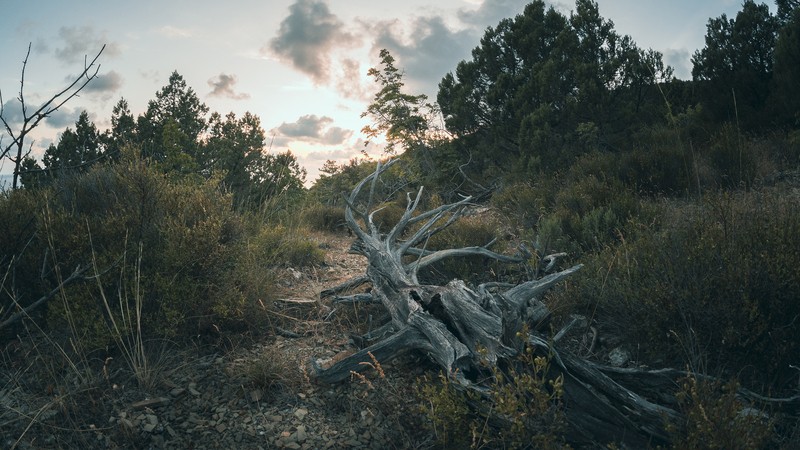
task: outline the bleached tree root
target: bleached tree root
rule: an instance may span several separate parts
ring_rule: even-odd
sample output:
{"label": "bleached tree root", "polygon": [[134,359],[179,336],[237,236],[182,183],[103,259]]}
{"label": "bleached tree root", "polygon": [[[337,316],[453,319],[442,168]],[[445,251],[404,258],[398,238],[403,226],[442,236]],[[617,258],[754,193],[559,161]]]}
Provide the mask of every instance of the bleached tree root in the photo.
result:
{"label": "bleached tree root", "polygon": [[[487,388],[476,375],[504,360],[511,361],[525,345],[524,334],[540,355],[550,357],[550,378],[563,377],[563,399],[568,426],[567,441],[576,446],[602,446],[613,443],[629,448],[645,448],[668,444],[665,425],[680,418],[675,397],[681,379],[694,374],[673,370],[642,370],[605,367],[578,357],[559,347],[561,332],[553,339],[545,338],[551,313],[541,300],[546,291],[580,269],[580,265],[511,287],[500,284],[471,287],[459,279],[442,286],[422,285],[417,278],[418,271],[443,258],[476,255],[511,263],[520,263],[529,257],[525,253],[515,256],[501,255],[489,250],[488,246],[430,251],[417,246],[457,220],[470,201],[470,197],[415,215],[422,192],[413,197],[409,194],[406,211],[395,226],[385,235],[380,233],[374,223],[369,200],[366,208],[359,210],[356,202],[362,189],[396,161],[391,161],[358,184],[346,201],[345,220],[358,239],[352,250],[369,258],[366,275],[327,291],[323,295],[336,295],[357,284],[372,283],[370,293],[337,298],[341,302],[380,302],[390,319],[377,333],[355,339],[366,347],[328,367],[323,367],[315,360],[311,360],[312,375],[321,383],[341,382],[372,365],[373,359],[385,363],[409,351],[417,351],[426,355],[455,381],[455,385],[485,395]],[[740,395],[749,401],[768,402],[777,407],[796,412],[800,398],[769,399],[741,390]],[[555,254],[547,262],[551,270],[560,254]],[[414,260],[404,259],[409,254]]]}

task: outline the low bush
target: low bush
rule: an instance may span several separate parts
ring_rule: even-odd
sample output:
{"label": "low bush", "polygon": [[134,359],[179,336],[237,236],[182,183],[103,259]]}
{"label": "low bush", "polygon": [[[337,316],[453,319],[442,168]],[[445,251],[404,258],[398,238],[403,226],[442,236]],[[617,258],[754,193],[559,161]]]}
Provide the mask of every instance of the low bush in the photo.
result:
{"label": "low bush", "polygon": [[402,199],[383,203],[375,208],[375,212],[372,220],[381,232],[388,233],[399,221],[405,212],[406,210],[406,200]]}
{"label": "low bush", "polygon": [[492,196],[491,204],[512,221],[514,226],[520,229],[531,229],[536,226],[551,205],[554,194],[549,187],[536,183],[516,183],[504,188]]}
{"label": "low bush", "polygon": [[585,259],[586,267],[562,290],[556,293],[557,302],[580,302],[588,315],[596,315],[612,334],[618,335],[640,350],[640,357],[653,364],[673,366],[690,365],[693,370],[705,373],[735,375],[752,387],[770,386],[774,389],[787,389],[796,383],[797,372],[790,368],[792,357],[800,351],[800,336],[795,325],[800,315],[800,273],[796,269],[800,264],[800,198],[767,191],[746,193],[710,193],[700,203],[676,202],[658,202],[658,220],[631,223],[620,241]]}
{"label": "low bush", "polygon": [[[439,250],[478,246],[485,246],[493,241],[497,241],[489,248],[499,253],[504,253],[508,244],[503,232],[504,226],[490,211],[483,211],[473,216],[461,218],[443,231],[434,235],[424,245],[425,250]],[[449,258],[433,264],[421,277],[426,280],[445,283],[455,278],[469,281],[475,284],[488,281],[496,281],[513,268],[506,264],[481,256]]]}
{"label": "low bush", "polygon": [[344,208],[339,206],[333,206],[320,203],[315,203],[304,208],[300,215],[302,223],[314,230],[331,232],[344,230],[346,227],[344,219]]}
{"label": "low bush", "polygon": [[736,449],[747,450],[773,447],[773,423],[760,411],[742,403],[735,394],[739,384],[733,381],[723,384],[719,382],[705,381],[692,376],[683,380],[677,396],[680,410],[684,419],[682,423],[666,425],[672,437],[671,447],[675,449]]}
{"label": "low bush", "polygon": [[255,253],[263,268],[272,267],[301,267],[316,266],[324,263],[324,253],[315,242],[311,241],[302,229],[291,229],[281,225],[264,226],[250,242],[250,251]]}
{"label": "low bush", "polygon": [[538,355],[533,347],[526,345],[519,355],[504,368],[496,367],[491,368],[491,381],[485,397],[463,389],[441,374],[438,382],[424,378],[418,380],[419,397],[428,400],[419,407],[428,417],[428,424],[437,439],[437,445],[441,448],[463,449],[494,448],[517,448],[562,449],[569,448],[563,437],[567,425],[563,402],[563,379],[559,377],[554,379],[548,377],[550,364],[549,357]]}
{"label": "low bush", "polygon": [[46,312],[47,322],[53,329],[76,329],[90,348],[101,348],[113,341],[109,333],[111,318],[103,304],[103,291],[111,298],[133,299],[142,296],[143,334],[147,336],[189,336],[218,329],[223,322],[248,320],[258,301],[268,303],[273,281],[271,266],[284,265],[299,267],[322,263],[324,254],[304,232],[260,221],[257,217],[235,212],[231,194],[220,190],[216,181],[168,180],[154,167],[131,152],[118,163],[96,166],[83,174],[59,179],[52,188],[15,192],[0,202],[0,209],[15,207],[19,213],[4,215],[0,223],[8,231],[9,250],[5,268],[30,278],[24,285],[6,286],[2,307],[4,311],[11,311],[15,300],[23,307],[48,292],[78,266],[94,265],[102,283],[88,282],[76,283],[63,289],[57,300],[50,301]]}

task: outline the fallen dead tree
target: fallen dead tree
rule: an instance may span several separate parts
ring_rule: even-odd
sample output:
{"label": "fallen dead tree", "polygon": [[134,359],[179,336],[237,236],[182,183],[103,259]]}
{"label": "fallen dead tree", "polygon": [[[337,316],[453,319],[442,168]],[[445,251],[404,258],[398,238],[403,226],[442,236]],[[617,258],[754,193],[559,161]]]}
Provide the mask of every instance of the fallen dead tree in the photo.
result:
{"label": "fallen dead tree", "polygon": [[[417,212],[423,188],[413,196],[407,193],[407,207],[401,218],[387,234],[381,234],[373,220],[372,199],[378,178],[394,161],[382,166],[358,184],[347,199],[345,219],[358,240],[351,249],[369,258],[366,275],[323,292],[339,302],[379,302],[388,313],[388,322],[356,341],[365,344],[361,350],[324,369],[315,359],[311,361],[313,375],[322,383],[337,383],[370,366],[373,357],[383,363],[409,351],[421,351],[441,367],[460,387],[485,394],[486,368],[515,357],[524,346],[521,336],[541,354],[550,358],[550,378],[563,377],[563,399],[568,429],[566,439],[577,446],[617,443],[633,449],[667,444],[666,422],[681,423],[675,396],[679,380],[693,374],[675,370],[647,370],[611,368],[577,357],[560,347],[560,333],[548,340],[550,311],[541,301],[542,295],[554,285],[580,269],[578,265],[497,292],[498,285],[469,286],[459,279],[442,286],[421,285],[418,276],[420,270],[446,258],[476,255],[510,263],[521,263],[530,256],[523,247],[519,256],[496,254],[486,246],[429,251],[424,247],[428,239],[457,220],[471,201],[470,197],[424,212]],[[751,402],[768,403],[797,412],[800,398],[768,399],[741,389],[738,395]],[[371,292],[342,297],[336,295],[365,281],[371,283]],[[370,185],[365,207],[357,207],[362,191]]]}

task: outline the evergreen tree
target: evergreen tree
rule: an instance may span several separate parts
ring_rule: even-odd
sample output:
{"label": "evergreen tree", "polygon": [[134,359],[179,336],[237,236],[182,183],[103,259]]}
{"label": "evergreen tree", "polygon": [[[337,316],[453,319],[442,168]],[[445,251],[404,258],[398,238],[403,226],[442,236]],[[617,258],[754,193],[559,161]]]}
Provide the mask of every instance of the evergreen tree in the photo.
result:
{"label": "evergreen tree", "polygon": [[203,147],[202,160],[202,166],[204,174],[222,173],[224,183],[234,194],[237,204],[247,203],[247,194],[251,189],[253,184],[252,175],[264,157],[264,152],[265,133],[261,125],[259,117],[248,112],[239,120],[232,111],[223,118],[217,113],[213,113],[209,121],[208,137]]}
{"label": "evergreen tree", "polygon": [[[774,53],[775,61],[774,65],[773,102],[777,123],[781,125],[792,125],[800,128],[800,7],[795,5],[780,31]],[[779,7],[779,16],[782,11]]]}
{"label": "evergreen tree", "polygon": [[[139,143],[145,156],[151,157],[158,161],[163,161],[169,156],[171,161],[164,167],[172,168],[176,162],[192,160],[197,161],[201,135],[205,131],[207,124],[205,116],[210,109],[200,101],[194,90],[188,87],[183,77],[177,72],[173,72],[169,79],[169,83],[156,93],[156,99],[149,101],[147,111],[137,119],[137,133]],[[184,153],[186,157],[178,157],[175,152]],[[164,148],[165,142],[173,146],[169,148]],[[185,170],[195,170],[197,167],[187,168]],[[165,131],[169,136],[164,136]]]}
{"label": "evergreen tree", "polygon": [[761,126],[767,120],[764,116],[764,108],[768,97],[773,69],[773,54],[778,26],[778,20],[770,14],[768,6],[764,4],[757,5],[753,0],[746,0],[734,19],[728,19],[725,14],[709,20],[705,40],[705,47],[694,54],[692,75],[700,91],[701,102],[713,115],[716,120],[736,122],[749,128]]}
{"label": "evergreen tree", "polygon": [[84,169],[99,160],[104,151],[104,145],[102,137],[93,122],[90,121],[87,111],[82,111],[75,125],[75,131],[68,127],[61,135],[57,145],[51,144],[46,150],[43,157],[43,168],[55,174]]}
{"label": "evergreen tree", "polygon": [[119,152],[124,145],[136,143],[136,121],[131,112],[127,100],[121,98],[112,110],[111,123],[111,128],[107,133],[106,139],[108,143],[108,148],[107,152],[110,159],[117,159],[119,156]]}
{"label": "evergreen tree", "polygon": [[657,93],[656,84],[671,80],[671,69],[665,66],[659,52],[640,50],[630,37],[617,35],[612,22],[601,18],[597,3],[589,0],[577,0],[575,10],[568,18],[540,0],[528,4],[522,14],[513,19],[506,19],[486,31],[480,46],[472,51],[472,60],[459,63],[454,74],[446,74],[439,86],[438,100],[448,130],[458,137],[452,148],[458,156],[459,164],[469,164],[472,172],[481,173],[486,180],[505,176],[513,166],[519,173],[564,167],[582,147],[576,144],[577,135],[590,133],[607,148],[614,148],[616,142],[625,139],[640,126],[663,118],[664,101]]}

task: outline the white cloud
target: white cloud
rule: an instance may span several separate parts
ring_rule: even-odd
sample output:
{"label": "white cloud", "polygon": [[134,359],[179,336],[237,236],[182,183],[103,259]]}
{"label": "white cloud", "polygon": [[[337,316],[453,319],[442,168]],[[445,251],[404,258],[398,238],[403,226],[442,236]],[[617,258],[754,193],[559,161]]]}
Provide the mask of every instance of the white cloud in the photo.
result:
{"label": "white cloud", "polygon": [[334,49],[356,45],[360,41],[356,36],[347,32],[345,25],[336,15],[331,12],[326,2],[318,0],[298,0],[289,7],[290,14],[282,21],[277,35],[261,50],[262,54],[272,54],[289,63],[296,69],[308,75],[318,84],[325,84],[330,81],[333,62],[331,55]]}
{"label": "white cloud", "polygon": [[236,93],[234,87],[238,80],[235,74],[230,75],[223,73],[221,73],[216,77],[209,79],[207,83],[212,89],[208,96],[229,98],[235,100],[242,100],[249,99],[250,95],[246,93]]}
{"label": "white cloud", "polygon": [[284,122],[279,126],[270,131],[275,137],[274,144],[280,147],[286,146],[291,142],[302,142],[314,144],[331,145],[339,145],[343,143],[353,135],[353,132],[340,127],[335,127],[331,126],[334,121],[331,117],[312,115],[303,115],[295,121],[290,123]]}
{"label": "white cloud", "polygon": [[182,39],[189,38],[193,36],[193,34],[190,30],[169,25],[165,25],[157,30],[159,34],[169,38],[175,38]]}
{"label": "white cloud", "polygon": [[81,27],[61,27],[58,32],[59,37],[61,41],[61,46],[57,47],[54,52],[57,59],[66,64],[74,64],[80,62],[84,62],[87,57],[91,60],[100,50],[105,45],[102,56],[113,57],[120,54],[120,50],[118,44],[113,42],[109,42],[104,33],[98,34],[92,26],[83,26]]}

